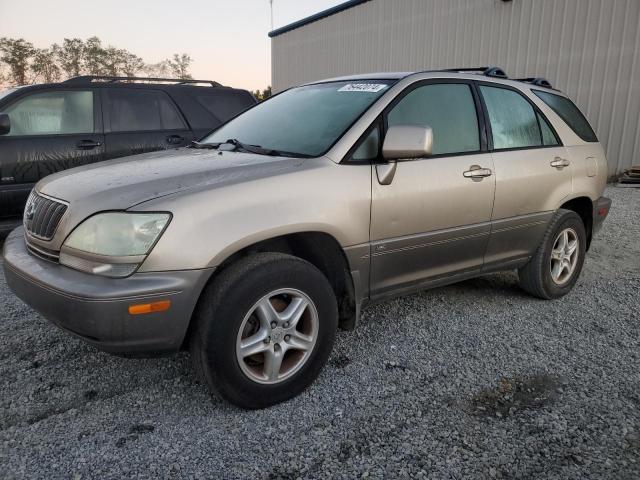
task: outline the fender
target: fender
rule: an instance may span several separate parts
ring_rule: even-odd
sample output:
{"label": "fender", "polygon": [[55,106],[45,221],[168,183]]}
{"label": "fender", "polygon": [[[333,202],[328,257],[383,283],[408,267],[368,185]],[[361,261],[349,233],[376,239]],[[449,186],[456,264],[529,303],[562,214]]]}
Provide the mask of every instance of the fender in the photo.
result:
{"label": "fender", "polygon": [[249,245],[286,234],[313,231],[325,233],[334,237],[342,248],[368,242],[371,200],[371,165],[345,165],[337,164],[324,157],[307,160],[299,167],[275,176],[253,179],[196,191],[189,191],[155,199],[136,206],[135,211],[170,211],[173,215],[171,223],[139,270],[143,272],[216,267],[235,252]]}

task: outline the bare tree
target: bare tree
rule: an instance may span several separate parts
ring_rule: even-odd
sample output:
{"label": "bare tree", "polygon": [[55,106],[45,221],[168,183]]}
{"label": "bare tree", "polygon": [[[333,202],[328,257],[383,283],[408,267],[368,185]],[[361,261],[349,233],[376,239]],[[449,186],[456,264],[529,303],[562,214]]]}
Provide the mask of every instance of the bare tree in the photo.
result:
{"label": "bare tree", "polygon": [[120,68],[121,58],[121,50],[111,46],[108,46],[104,51],[104,57],[102,65],[104,71],[104,75],[117,76]]}
{"label": "bare tree", "polygon": [[148,64],[144,66],[143,70],[146,75],[150,77],[168,77],[170,74],[171,68],[170,68],[168,60],[164,60],[154,64]]}
{"label": "bare tree", "polygon": [[27,77],[29,69],[29,61],[36,51],[33,45],[22,38],[18,39],[4,38],[0,38],[0,60],[8,66],[10,73],[9,83],[16,85],[26,85],[29,81]]}
{"label": "bare tree", "polygon": [[84,43],[82,53],[82,63],[83,69],[87,74],[94,75],[100,75],[104,74],[105,51],[99,38],[94,36],[87,39]]}
{"label": "bare tree", "polygon": [[268,86],[267,88],[261,91],[259,89],[252,92],[254,96],[258,101],[262,101],[267,99],[268,98],[272,95],[271,90],[271,86]]}
{"label": "bare tree", "polygon": [[61,46],[54,44],[52,47],[58,59],[61,69],[70,77],[78,76],[82,73],[84,46],[84,42],[78,38],[69,39],[65,38]]}
{"label": "bare tree", "polygon": [[0,88],[3,89],[9,86],[9,77],[2,63],[0,63]]}
{"label": "bare tree", "polygon": [[33,81],[41,81],[48,83],[58,81],[60,77],[60,69],[56,63],[55,55],[52,49],[36,49],[30,67],[34,75]]}
{"label": "bare tree", "polygon": [[181,79],[191,79],[192,77],[188,72],[192,59],[188,54],[184,53],[180,54],[174,54],[172,59],[167,60],[168,63],[173,75]]}
{"label": "bare tree", "polygon": [[85,41],[78,38],[65,38],[61,44],[53,44],[50,48],[39,49],[23,39],[0,38],[0,85],[28,84],[34,81],[53,82],[63,78],[67,78],[84,74],[116,76],[134,76],[144,71],[148,76],[164,77],[173,76],[185,79],[192,78],[188,71],[192,58],[187,54],[174,54],[172,58],[153,64],[145,64],[143,59],[125,49],[121,49],[111,46],[104,47],[100,39],[94,35]]}
{"label": "bare tree", "polygon": [[144,69],[145,65],[144,61],[140,57],[125,50],[121,50],[121,69],[122,73],[126,76],[135,76]]}

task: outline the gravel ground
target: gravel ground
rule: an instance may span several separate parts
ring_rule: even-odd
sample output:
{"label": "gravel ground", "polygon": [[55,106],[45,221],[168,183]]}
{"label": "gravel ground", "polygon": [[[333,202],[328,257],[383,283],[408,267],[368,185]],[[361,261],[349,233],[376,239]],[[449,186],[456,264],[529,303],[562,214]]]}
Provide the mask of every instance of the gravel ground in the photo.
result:
{"label": "gravel ground", "polygon": [[560,301],[545,302],[531,298],[518,289],[515,274],[498,274],[382,303],[367,309],[361,325],[355,332],[340,332],[330,363],[310,390],[287,403],[262,411],[242,411],[214,400],[194,380],[187,355],[153,360],[124,359],[103,354],[56,329],[15,298],[0,278],[0,478],[239,478],[358,477],[493,478],[640,478],[640,237],[640,189],[609,187],[607,193],[615,203],[603,230],[594,242],[576,289]]}

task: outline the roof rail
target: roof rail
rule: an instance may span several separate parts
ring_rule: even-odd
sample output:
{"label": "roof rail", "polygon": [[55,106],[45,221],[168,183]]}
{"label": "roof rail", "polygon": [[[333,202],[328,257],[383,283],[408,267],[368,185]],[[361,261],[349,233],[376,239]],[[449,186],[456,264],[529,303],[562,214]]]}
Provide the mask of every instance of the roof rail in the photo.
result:
{"label": "roof rail", "polygon": [[[509,78],[501,67],[488,66],[486,67],[481,67],[471,68],[467,67],[463,68],[453,68],[441,70],[441,71],[454,72],[467,72],[472,73],[476,72],[482,75],[492,77],[507,79]],[[529,77],[525,78],[513,79],[513,80],[532,84],[544,88],[555,89],[548,80],[542,77]]]}
{"label": "roof rail", "polygon": [[201,84],[205,84],[214,87],[222,87],[222,85],[215,81],[207,80],[185,79],[179,79],[152,77],[118,76],[82,75],[84,76],[76,76],[62,82],[68,84],[81,84],[83,85],[95,82],[112,83],[116,83],[120,82],[127,83],[145,82],[146,83],[168,83],[176,85]]}
{"label": "roof rail", "polygon": [[553,89],[553,88],[551,84],[547,79],[540,77],[528,77],[530,78],[525,78],[515,79],[518,81],[532,84],[537,86],[542,87]]}
{"label": "roof rail", "polygon": [[479,67],[471,68],[467,67],[463,68],[451,68],[442,70],[442,71],[453,72],[471,72],[469,73],[477,72],[485,76],[507,79],[508,77],[504,70],[500,67],[492,66],[488,66],[484,67]]}

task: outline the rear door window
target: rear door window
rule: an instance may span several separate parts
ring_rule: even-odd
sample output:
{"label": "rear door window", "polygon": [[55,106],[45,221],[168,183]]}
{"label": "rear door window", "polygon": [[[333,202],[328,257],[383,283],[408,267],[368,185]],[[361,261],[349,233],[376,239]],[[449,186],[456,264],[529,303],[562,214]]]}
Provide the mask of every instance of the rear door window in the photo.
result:
{"label": "rear door window", "polygon": [[31,94],[8,106],[4,112],[10,115],[11,129],[9,136],[82,134],[94,132],[93,91],[61,91],[63,90]]}
{"label": "rear door window", "polygon": [[573,102],[568,98],[550,93],[537,90],[533,90],[533,93],[549,106],[582,140],[589,142],[597,142],[598,140],[593,130],[584,116]]}
{"label": "rear door window", "polygon": [[520,94],[512,90],[498,87],[491,87],[481,84],[480,88],[489,117],[493,143],[493,149],[498,150],[502,149],[536,147],[542,146],[542,134],[538,122],[537,114],[531,104]]}
{"label": "rear door window", "polygon": [[460,83],[448,83],[446,84],[429,84],[415,88],[401,99],[388,114],[387,119],[388,126],[399,125],[409,125],[430,126],[433,131],[433,145],[432,154],[453,154],[480,151],[480,138],[476,110],[471,88],[468,84]]}
{"label": "rear door window", "polygon": [[108,91],[106,109],[109,113],[110,131],[115,132],[149,131],[186,129],[186,126],[175,106],[165,92],[157,90],[137,90],[113,89]]}

